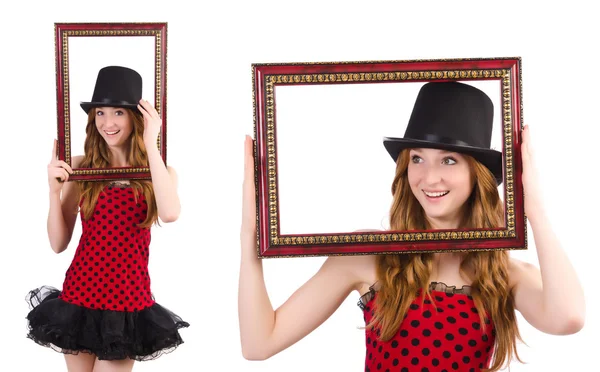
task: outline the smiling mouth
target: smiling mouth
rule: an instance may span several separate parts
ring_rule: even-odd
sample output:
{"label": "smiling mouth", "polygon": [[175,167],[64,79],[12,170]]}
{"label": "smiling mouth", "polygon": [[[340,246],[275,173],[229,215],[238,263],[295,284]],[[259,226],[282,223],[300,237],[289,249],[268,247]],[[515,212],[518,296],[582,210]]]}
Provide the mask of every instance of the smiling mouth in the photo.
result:
{"label": "smiling mouth", "polygon": [[423,190],[424,194],[428,197],[433,198],[440,198],[448,194],[449,192],[450,191],[434,192],[430,192]]}
{"label": "smiling mouth", "polygon": [[115,130],[117,131],[105,131],[106,134],[110,136],[110,135],[114,135],[120,132],[120,130]]}

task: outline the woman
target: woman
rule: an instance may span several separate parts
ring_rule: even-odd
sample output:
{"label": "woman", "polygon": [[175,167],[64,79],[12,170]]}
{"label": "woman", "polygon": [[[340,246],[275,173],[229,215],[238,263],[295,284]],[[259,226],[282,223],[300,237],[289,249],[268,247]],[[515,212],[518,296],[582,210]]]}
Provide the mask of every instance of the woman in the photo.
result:
{"label": "woman", "polygon": [[[515,309],[537,329],[550,334],[573,334],[583,327],[585,312],[583,292],[574,270],[551,229],[545,214],[532,164],[529,131],[527,126],[522,133],[523,184],[525,195],[525,210],[533,231],[541,271],[532,265],[510,258],[507,251],[408,254],[369,256],[332,256],[327,259],[320,270],[275,311],[271,306],[265,287],[261,262],[256,256],[256,231],[254,177],[251,140],[246,138],[243,220],[241,234],[242,256],[239,287],[239,310],[242,350],[245,358],[255,360],[266,359],[292,345],[314,330],[332,314],[352,291],[359,292],[366,325],[366,346],[365,371],[496,371],[517,356],[516,342],[520,337],[516,322]],[[478,228],[500,227],[504,222],[502,206],[496,187],[502,180],[502,155],[490,149],[493,105],[483,92],[466,84],[448,82],[425,84],[419,92],[404,139],[387,138],[383,144],[398,165],[392,187],[393,199],[389,223],[393,230]]]}
{"label": "woman", "polygon": [[155,302],[150,289],[150,277],[148,271],[150,228],[159,220],[166,223],[177,220],[180,210],[176,173],[171,167],[166,167],[156,146],[161,124],[160,116],[150,103],[141,99],[142,78],[135,70],[117,66],[109,66],[100,70],[91,102],[84,102],[80,105],[88,115],[84,155],[72,158],[73,168],[143,167],[149,165],[152,181],[139,181],[67,182],[73,169],[66,163],[56,159],[56,140],[48,170],[48,179],[50,190],[50,206],[47,229],[51,247],[57,253],[63,252],[69,245],[79,209],[81,215],[82,233],[74,258],[66,274],[62,291],[49,287],[42,287],[30,292],[28,300],[33,308],[28,315],[29,331],[28,337],[38,343],[64,353],[69,371],[131,371],[135,360],[153,359],[183,343],[177,329],[190,325]]}

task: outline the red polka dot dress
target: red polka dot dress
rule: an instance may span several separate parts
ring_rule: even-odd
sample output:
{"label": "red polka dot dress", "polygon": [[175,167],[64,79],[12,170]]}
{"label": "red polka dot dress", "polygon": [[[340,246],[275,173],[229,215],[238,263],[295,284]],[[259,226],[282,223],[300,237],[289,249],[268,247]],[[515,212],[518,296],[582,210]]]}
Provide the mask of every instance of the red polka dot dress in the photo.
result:
{"label": "red polka dot dress", "polygon": [[93,216],[88,221],[82,220],[82,235],[72,263],[67,271],[62,293],[58,297],[67,302],[93,309],[108,309],[118,311],[139,311],[154,304],[150,290],[150,278],[148,272],[150,229],[136,226],[145,220],[147,211],[147,203],[142,194],[136,199],[132,189],[109,187],[105,193],[100,194]]}
{"label": "red polka dot dress", "polygon": [[[366,328],[366,348],[365,371],[370,372],[449,372],[453,371],[478,372],[483,368],[488,368],[495,340],[495,332],[493,324],[488,317],[484,317],[485,331],[481,323],[480,318],[467,286],[457,290],[453,287],[448,287],[442,283],[433,283],[430,288],[433,302],[427,299],[423,302],[421,291],[410,307],[404,320],[395,336],[384,342],[379,339],[377,329]],[[376,292],[372,287],[370,291],[362,297],[359,306],[363,309],[366,325],[373,318]]]}
{"label": "red polka dot dress", "polygon": [[28,299],[33,309],[28,316],[30,331],[28,337],[40,344],[65,353],[89,352],[97,355],[99,359],[115,360],[129,358],[139,360],[153,359],[183,343],[177,329],[190,326],[176,315],[155,302],[151,292],[148,268],[151,236],[150,229],[137,226],[146,219],[148,207],[144,195],[130,188],[109,184],[99,196],[92,217],[85,221],[81,212],[82,234],[72,262],[66,273],[62,291],[45,286],[30,292]]}

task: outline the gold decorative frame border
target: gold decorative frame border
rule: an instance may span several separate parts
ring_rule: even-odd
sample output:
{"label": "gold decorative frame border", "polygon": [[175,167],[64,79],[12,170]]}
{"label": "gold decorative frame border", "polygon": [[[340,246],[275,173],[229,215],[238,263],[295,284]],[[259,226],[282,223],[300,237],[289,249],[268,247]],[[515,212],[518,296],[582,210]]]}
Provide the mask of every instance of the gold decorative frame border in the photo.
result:
{"label": "gold decorative frame border", "polygon": [[[61,73],[62,77],[64,124],[64,130],[66,162],[71,166],[71,134],[69,88],[69,37],[104,36],[155,36],[155,100],[154,105],[159,115],[162,115],[161,111],[162,103],[162,80],[161,78],[163,70],[161,54],[163,45],[162,36],[162,31],[157,29],[104,29],[102,30],[62,30],[61,34],[62,46],[61,54],[62,66]],[[125,174],[146,173],[150,172],[150,167],[140,167],[142,168],[84,169],[73,169],[72,175],[79,176],[109,174]],[[161,149],[162,129],[157,138],[157,147]]]}
{"label": "gold decorative frame border", "polygon": [[[324,245],[354,243],[402,242],[477,239],[515,238],[517,235],[515,230],[514,167],[512,145],[513,141],[512,132],[513,121],[512,114],[512,100],[511,85],[516,82],[511,80],[511,71],[507,69],[455,69],[451,70],[368,72],[290,74],[264,75],[266,111],[267,174],[269,207],[269,241],[272,246],[285,245]],[[274,86],[278,84],[288,85],[313,83],[320,84],[335,83],[425,80],[431,79],[497,79],[501,80],[502,98],[503,153],[505,168],[505,205],[506,225],[504,229],[427,232],[385,233],[318,235],[311,236],[287,235],[280,237],[278,233],[278,201],[276,167],[275,109]],[[256,121],[256,112],[253,113]]]}

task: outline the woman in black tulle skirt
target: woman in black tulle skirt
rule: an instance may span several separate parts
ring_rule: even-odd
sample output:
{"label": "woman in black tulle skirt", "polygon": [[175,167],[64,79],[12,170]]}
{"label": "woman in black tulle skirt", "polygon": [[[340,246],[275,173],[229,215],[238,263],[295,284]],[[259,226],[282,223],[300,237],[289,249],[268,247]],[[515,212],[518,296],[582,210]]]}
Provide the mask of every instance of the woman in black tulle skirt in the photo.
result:
{"label": "woman in black tulle skirt", "polygon": [[187,322],[155,302],[151,292],[148,268],[151,225],[159,221],[170,222],[177,220],[180,210],[176,175],[173,169],[165,166],[156,145],[161,123],[160,116],[150,103],[141,99],[141,76],[133,70],[113,66],[100,69],[92,101],[80,104],[88,116],[84,155],[72,159],[73,168],[139,167],[149,166],[153,181],[83,182],[67,182],[73,169],[66,163],[56,159],[56,140],[48,170],[48,180],[50,188],[50,209],[48,219],[48,234],[51,247],[57,253],[64,251],[69,245],[79,209],[82,223],[82,234],[73,260],[65,276],[62,290],[44,286],[30,292],[27,299],[32,309],[28,315],[29,338],[39,344],[64,353],[69,371],[131,371],[135,360],[149,360],[171,351],[183,342],[177,329],[190,326]]}

